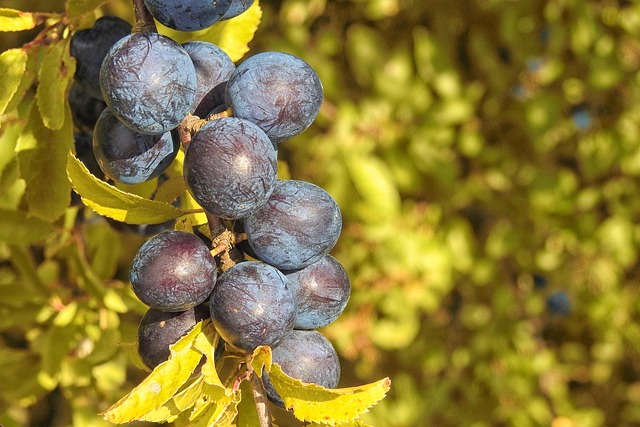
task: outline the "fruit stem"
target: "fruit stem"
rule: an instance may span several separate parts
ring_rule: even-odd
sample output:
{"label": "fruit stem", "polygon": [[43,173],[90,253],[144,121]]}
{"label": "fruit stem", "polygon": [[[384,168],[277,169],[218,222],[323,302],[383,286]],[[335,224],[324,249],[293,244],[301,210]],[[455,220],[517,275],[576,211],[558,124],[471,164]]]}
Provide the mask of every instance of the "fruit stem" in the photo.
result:
{"label": "fruit stem", "polygon": [[231,108],[228,108],[222,112],[211,114],[207,116],[206,121],[210,121],[219,119],[221,118],[230,117],[234,116]]}
{"label": "fruit stem", "polygon": [[133,4],[135,18],[136,22],[132,30],[132,33],[141,32],[157,32],[157,28],[153,17],[145,5],[143,0],[132,0]]}
{"label": "fruit stem", "polygon": [[226,230],[226,228],[222,219],[210,213],[205,211],[205,214],[207,218],[209,230],[211,235],[214,239]]}
{"label": "fruit stem", "polygon": [[190,114],[188,114],[181,122],[178,126],[177,129],[179,135],[180,141],[184,151],[186,152],[191,141],[192,135],[194,135],[203,125],[207,123],[207,120],[202,119],[197,116]]}
{"label": "fruit stem", "polygon": [[236,247],[235,249],[235,235],[232,231],[232,226],[227,224],[220,218],[207,212],[205,212],[208,222],[209,229],[212,237],[213,237],[213,247],[211,251],[213,256],[220,256],[221,267],[222,271],[225,271],[242,260],[243,259],[242,255]]}
{"label": "fruit stem", "polygon": [[272,418],[268,400],[262,379],[258,377],[256,373],[253,371],[249,373],[249,377],[258,415],[259,423],[260,427],[272,427]]}
{"label": "fruit stem", "polygon": [[186,151],[191,141],[193,135],[200,130],[200,128],[210,121],[232,116],[231,108],[219,113],[209,115],[206,119],[202,119],[199,117],[192,114],[188,114],[177,127],[179,138],[184,151]]}

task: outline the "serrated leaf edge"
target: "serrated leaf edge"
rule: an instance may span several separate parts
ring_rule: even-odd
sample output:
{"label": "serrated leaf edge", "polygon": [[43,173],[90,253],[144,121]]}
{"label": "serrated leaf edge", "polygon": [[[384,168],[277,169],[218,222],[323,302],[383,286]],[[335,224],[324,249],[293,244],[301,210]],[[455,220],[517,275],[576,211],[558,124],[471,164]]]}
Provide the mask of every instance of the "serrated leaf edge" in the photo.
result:
{"label": "serrated leaf edge", "polygon": [[[183,211],[168,203],[147,199],[131,193],[129,193],[98,179],[91,174],[83,163],[70,151],[68,155],[66,168],[67,178],[71,184],[72,188],[79,194],[83,203],[101,215],[120,221],[122,221],[121,217],[111,216],[104,212],[110,209],[116,211],[121,211],[122,209],[111,208],[100,204],[82,195],[72,177],[70,171],[71,167],[77,167],[96,185],[116,196],[123,198],[127,198],[133,201],[139,201],[155,205],[160,206],[164,209],[174,211],[173,219],[177,218],[183,215]],[[166,218],[165,221],[173,218]]]}
{"label": "serrated leaf edge", "polygon": [[[302,421],[325,425],[334,426],[343,423],[355,420],[361,415],[367,412],[384,398],[389,390],[391,385],[391,381],[389,377],[384,378],[375,382],[359,386],[344,388],[330,389],[314,384],[305,383],[297,379],[292,378],[284,373],[278,364],[275,363],[271,365],[270,378],[273,378],[273,373],[281,377],[292,385],[318,391],[334,393],[338,397],[356,393],[365,389],[372,389],[376,387],[381,387],[381,396],[364,408],[353,411],[357,414],[352,417],[342,418],[338,417],[330,420],[306,418],[300,416],[296,413],[295,404],[296,399],[288,397],[283,398],[287,410],[292,411],[295,417]],[[279,393],[275,383],[273,385]]]}
{"label": "serrated leaf edge", "polygon": [[[132,417],[118,417],[118,410],[133,396],[139,391],[145,388],[151,382],[150,378],[160,369],[172,360],[175,355],[183,351],[194,349],[199,353],[194,347],[193,344],[196,338],[202,331],[203,325],[208,320],[204,320],[199,322],[186,334],[170,347],[171,354],[169,359],[159,365],[139,384],[123,397],[104,411],[99,414],[106,420],[115,424],[120,424],[142,419],[146,415],[156,410],[179,393],[180,386],[167,399],[156,406],[152,411]],[[197,363],[192,367],[195,369]]]}

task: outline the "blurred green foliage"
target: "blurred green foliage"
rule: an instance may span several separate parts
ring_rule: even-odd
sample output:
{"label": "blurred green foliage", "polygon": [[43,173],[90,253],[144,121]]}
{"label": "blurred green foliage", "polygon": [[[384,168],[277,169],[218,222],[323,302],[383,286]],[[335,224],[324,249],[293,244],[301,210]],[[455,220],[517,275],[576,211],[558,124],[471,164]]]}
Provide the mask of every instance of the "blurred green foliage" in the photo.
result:
{"label": "blurred green foliage", "polygon": [[[280,148],[290,176],[320,184],[336,197],[344,216],[345,229],[334,253],[350,274],[354,291],[346,312],[325,330],[343,358],[343,386],[354,385],[388,376],[392,379],[391,393],[365,419],[374,426],[631,426],[640,424],[640,311],[638,253],[640,226],[640,2],[617,0],[484,1],[352,0],[264,0],[264,17],[250,51],[281,50],[301,56],[317,70],[326,90],[326,101],[314,126]],[[6,427],[22,425],[103,425],[96,415],[145,376],[128,357],[143,308],[126,286],[126,269],[142,238],[114,231],[95,216],[78,236],[62,236],[32,251],[15,244],[0,245],[0,423]],[[557,291],[567,292],[570,313],[554,313],[545,299]],[[2,208],[14,209],[19,203],[11,198],[15,185],[2,188]],[[3,185],[17,167],[1,160]],[[71,225],[80,213],[69,209],[66,221]],[[43,294],[42,287],[54,287],[56,295]]]}
{"label": "blurred green foliage", "polygon": [[[347,313],[326,330],[346,361],[347,383],[389,375],[393,381],[391,394],[367,418],[377,426],[469,425],[556,426],[637,425],[640,421],[640,340],[638,278],[640,139],[640,3],[631,1],[435,1],[387,0],[355,1],[292,0],[265,4],[265,20],[254,42],[254,50],[281,49],[302,56],[317,69],[325,85],[327,101],[315,126],[283,147],[293,177],[320,183],[337,198],[347,223],[335,254],[346,266],[355,288]],[[558,289],[567,292],[571,306],[568,316],[548,312],[545,300]]]}

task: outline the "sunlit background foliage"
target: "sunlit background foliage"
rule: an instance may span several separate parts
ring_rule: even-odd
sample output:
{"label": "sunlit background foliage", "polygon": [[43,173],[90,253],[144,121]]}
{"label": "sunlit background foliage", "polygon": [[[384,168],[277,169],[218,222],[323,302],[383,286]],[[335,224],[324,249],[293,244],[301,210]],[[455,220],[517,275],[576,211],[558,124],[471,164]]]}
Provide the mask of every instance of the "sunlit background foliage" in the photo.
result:
{"label": "sunlit background foliage", "polygon": [[[281,50],[301,56],[318,71],[326,91],[326,101],[315,124],[301,136],[280,146],[284,174],[322,185],[339,201],[346,225],[334,253],[350,274],[354,291],[346,312],[323,332],[334,342],[343,361],[342,386],[354,385],[388,376],[393,380],[390,395],[363,418],[373,426],[628,426],[640,424],[640,311],[638,253],[640,234],[640,2],[568,0],[445,0],[263,0],[263,20],[250,51]],[[96,415],[145,375],[131,363],[135,330],[144,308],[132,296],[126,283],[128,263],[144,238],[117,232],[96,216],[71,243],[63,236],[43,247],[0,244],[0,423],[7,427],[22,425],[97,426],[103,423]],[[11,194],[11,163],[3,166],[0,195]],[[4,197],[3,208],[19,209],[19,201]],[[42,290],[54,287],[53,297]]]}

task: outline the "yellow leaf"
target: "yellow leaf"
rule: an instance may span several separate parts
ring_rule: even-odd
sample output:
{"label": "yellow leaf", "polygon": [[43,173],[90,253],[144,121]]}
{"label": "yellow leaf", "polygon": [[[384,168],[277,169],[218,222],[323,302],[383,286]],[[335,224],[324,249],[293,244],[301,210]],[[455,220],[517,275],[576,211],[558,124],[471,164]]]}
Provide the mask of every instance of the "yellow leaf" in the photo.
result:
{"label": "yellow leaf", "polygon": [[158,408],[142,416],[139,420],[151,422],[172,422],[184,411],[192,407],[201,396],[203,388],[203,377],[199,376],[196,380],[187,387],[175,395],[167,402]]}
{"label": "yellow leaf", "polygon": [[0,31],[8,32],[28,30],[34,28],[37,24],[37,18],[35,14],[14,9],[8,8],[0,8]]}
{"label": "yellow leaf", "polygon": [[215,356],[214,352],[219,338],[212,323],[210,322],[203,328],[203,332],[195,338],[194,347],[204,355],[206,356],[206,360],[201,369],[202,375],[206,383],[212,386],[217,386],[224,389],[224,385],[219,378],[215,365]]}
{"label": "yellow leaf", "polygon": [[109,0],[67,0],[66,9],[70,18],[75,18],[83,15],[89,13],[93,13],[97,8],[106,3]]}
{"label": "yellow leaf", "polygon": [[28,55],[24,49],[10,49],[0,54],[0,74],[2,78],[0,81],[0,114],[4,113],[8,104],[19,88],[24,73],[26,69],[26,64],[28,59]]}
{"label": "yellow leaf", "polygon": [[93,176],[82,162],[69,152],[67,163],[67,175],[74,189],[81,197],[85,204],[101,215],[131,224],[151,224],[160,223],[177,218],[182,215],[182,211],[170,204],[143,198],[123,191]]}
{"label": "yellow leaf", "polygon": [[160,185],[155,194],[154,199],[156,201],[168,203],[171,203],[175,200],[187,190],[186,184],[182,176],[175,176]]}
{"label": "yellow leaf", "polygon": [[386,378],[370,384],[356,387],[336,389],[327,389],[314,384],[305,384],[284,374],[278,364],[273,364],[269,376],[270,380],[274,387],[285,403],[285,407],[292,411],[297,418],[303,421],[333,425],[352,421],[384,398],[390,387],[390,379]]}
{"label": "yellow leaf", "polygon": [[214,25],[206,29],[194,32],[182,32],[170,29],[158,23],[159,32],[172,38],[180,43],[184,43],[193,40],[199,40],[213,43],[225,51],[234,62],[242,58],[249,50],[248,44],[252,40],[261,20],[262,12],[258,0],[256,0],[250,8],[238,16],[232,19],[218,22]]}
{"label": "yellow leaf", "polygon": [[195,417],[190,418],[191,422],[186,427],[212,426],[221,427],[234,426],[233,422],[237,415],[237,408],[241,398],[240,392],[237,392],[230,395],[226,394],[221,396],[218,394],[211,396],[208,400],[209,403],[204,411],[202,411]]}
{"label": "yellow leaf", "polygon": [[272,363],[272,353],[270,347],[266,346],[258,346],[254,351],[250,363],[253,370],[260,379],[262,376],[263,366],[268,373],[271,369]]}
{"label": "yellow leaf", "polygon": [[24,49],[28,56],[24,71],[22,74],[20,83],[15,93],[14,93],[4,111],[11,111],[18,108],[24,100],[27,105],[31,102],[28,95],[31,91],[33,84],[36,80],[42,60],[47,49],[46,45],[33,45],[28,49]]}
{"label": "yellow leaf", "polygon": [[101,414],[105,420],[115,424],[120,424],[143,419],[146,415],[154,412],[173,397],[176,393],[187,381],[201,360],[202,354],[193,347],[193,343],[202,330],[203,322],[201,321],[194,326],[192,330],[170,347],[171,353],[169,359],[156,367],[150,375],[146,378],[128,394]]}

